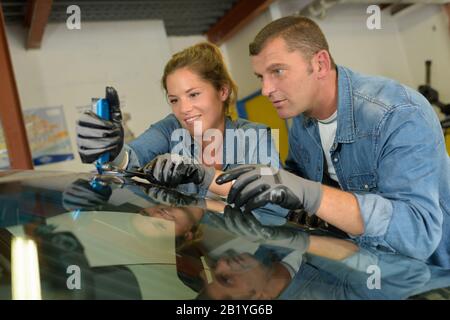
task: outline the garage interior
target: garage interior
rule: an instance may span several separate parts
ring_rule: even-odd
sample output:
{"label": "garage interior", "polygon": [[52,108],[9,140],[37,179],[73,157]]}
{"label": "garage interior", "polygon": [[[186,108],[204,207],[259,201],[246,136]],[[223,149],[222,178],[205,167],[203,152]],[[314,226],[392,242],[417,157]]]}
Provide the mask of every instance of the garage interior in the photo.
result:
{"label": "garage interior", "polygon": [[[282,162],[286,159],[289,147],[288,133],[293,121],[279,119],[267,98],[261,95],[261,82],[255,75],[249,53],[249,44],[263,27],[274,20],[291,15],[307,16],[316,22],[327,37],[334,60],[337,64],[365,74],[381,76],[395,80],[423,94],[433,107],[442,127],[447,152],[450,156],[450,1],[445,0],[152,0],[77,0],[0,0],[0,179],[14,170],[32,170],[45,180],[48,172],[64,172],[83,177],[97,170],[92,163],[83,163],[77,150],[77,121],[83,112],[92,109],[93,103],[104,96],[106,85],[118,90],[126,144],[141,135],[153,124],[171,114],[171,107],[161,83],[165,64],[177,52],[204,40],[219,46],[231,75],[239,89],[236,103],[231,106],[230,112],[233,119],[242,118],[279,130],[279,141],[276,146]],[[450,282],[443,289],[434,284],[427,295],[411,295],[410,299],[450,299]],[[170,298],[176,290],[185,290],[178,280],[161,278],[157,284],[166,281],[176,289],[156,293],[148,289],[148,299]],[[50,200],[44,206],[25,204],[28,211],[51,212],[56,205]],[[6,195],[22,189],[21,183],[11,183],[11,190],[0,189]],[[106,216],[93,214],[91,218],[100,224],[110,223]],[[68,183],[62,178],[55,178],[54,190]],[[182,291],[181,299],[199,298],[191,292]],[[28,186],[32,192],[40,188],[36,179]],[[142,246],[134,237],[137,244],[132,254],[141,254]],[[131,226],[119,218],[122,232]],[[56,216],[51,218],[62,225],[70,223]],[[104,248],[112,251],[117,248],[105,241]],[[131,194],[124,192],[120,197],[135,200]],[[160,276],[156,267],[150,274],[156,278]],[[146,275],[139,267],[135,267],[134,273]],[[122,274],[122,270],[112,269],[107,272]],[[132,287],[130,296],[140,298]],[[101,259],[94,249],[89,255]],[[43,192],[39,197],[44,202],[48,200]],[[79,215],[80,211],[74,210],[70,218]],[[163,241],[157,244],[165,248],[168,244]],[[114,294],[105,298],[115,299]]]}

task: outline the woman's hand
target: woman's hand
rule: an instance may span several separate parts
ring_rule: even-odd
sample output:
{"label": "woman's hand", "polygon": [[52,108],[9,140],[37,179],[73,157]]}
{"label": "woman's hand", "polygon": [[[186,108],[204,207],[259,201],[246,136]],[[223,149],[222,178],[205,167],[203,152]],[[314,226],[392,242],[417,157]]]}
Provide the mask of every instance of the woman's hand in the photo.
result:
{"label": "woman's hand", "polygon": [[208,189],[210,186],[215,176],[215,169],[212,167],[208,167],[198,163],[194,163],[193,159],[175,154],[171,154],[167,153],[167,154],[160,155],[138,170],[139,171],[149,176],[149,181],[156,181],[160,184],[167,187],[175,187],[181,184],[193,183],[200,186],[202,188]]}

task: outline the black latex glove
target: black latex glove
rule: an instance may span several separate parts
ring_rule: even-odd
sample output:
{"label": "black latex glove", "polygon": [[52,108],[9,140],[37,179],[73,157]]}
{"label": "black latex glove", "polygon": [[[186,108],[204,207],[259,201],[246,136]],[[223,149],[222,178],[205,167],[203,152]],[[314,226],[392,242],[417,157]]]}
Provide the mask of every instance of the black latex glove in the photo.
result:
{"label": "black latex glove", "polygon": [[245,206],[246,213],[247,212],[270,203],[276,204],[287,209],[298,209],[303,208],[309,213],[314,214],[318,210],[322,196],[322,188],[320,183],[304,179],[285,170],[273,168],[263,165],[243,165],[223,173],[215,180],[218,185],[236,180],[231,189],[227,199],[227,203],[234,204],[239,208]]}
{"label": "black latex glove", "polygon": [[78,151],[83,163],[91,163],[97,160],[103,153],[110,152],[109,161],[114,160],[123,148],[124,140],[124,131],[121,123],[122,117],[120,109],[120,104],[118,95],[115,89],[111,87],[106,87],[106,91],[105,98],[108,102],[110,109],[111,120],[106,120],[102,119],[92,111],[88,111],[82,114],[76,126]]}
{"label": "black latex glove", "polygon": [[177,191],[159,187],[153,186],[144,190],[148,196],[157,203],[162,204],[173,207],[182,207],[193,206],[198,207],[205,208],[205,204],[204,200],[190,195],[183,194]]}
{"label": "black latex glove", "polygon": [[171,154],[167,153],[167,154],[160,155],[138,170],[149,176],[149,181],[157,180],[159,184],[168,187],[175,187],[181,184],[193,183],[198,185],[202,188],[208,189],[215,175],[215,169],[212,167],[208,167],[201,164],[197,164],[192,161],[192,159],[175,154]]}
{"label": "black latex glove", "polygon": [[290,248],[296,250],[306,251],[309,245],[309,236],[304,232],[286,227],[280,226],[264,226],[251,214],[247,214],[236,208],[232,208],[231,206],[226,206],[222,217],[220,214],[210,216],[210,220],[218,227],[227,231],[237,236],[247,239],[248,241],[281,246]]}
{"label": "black latex glove", "polygon": [[84,179],[78,179],[67,187],[64,191],[62,197],[62,202],[65,209],[69,211],[81,210],[86,211],[90,211],[97,210],[101,208],[107,204],[112,193],[112,188],[108,185],[100,185],[97,190],[92,186],[88,180]]}

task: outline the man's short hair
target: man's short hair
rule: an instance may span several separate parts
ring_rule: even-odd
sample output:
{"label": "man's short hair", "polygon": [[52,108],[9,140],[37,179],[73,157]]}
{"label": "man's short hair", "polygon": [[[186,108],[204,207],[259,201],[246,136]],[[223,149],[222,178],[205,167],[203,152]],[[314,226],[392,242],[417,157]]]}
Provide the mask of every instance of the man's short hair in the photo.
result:
{"label": "man's short hair", "polygon": [[335,65],[334,61],[329,51],[329,47],[325,36],[318,25],[312,20],[306,17],[300,16],[287,16],[274,21],[265,26],[256,36],[254,40],[249,46],[249,52],[251,56],[258,55],[269,41],[278,37],[281,37],[285,42],[289,51],[299,50],[307,61],[310,61],[313,56],[318,52],[325,49],[329,54],[331,59],[331,64],[334,69]]}

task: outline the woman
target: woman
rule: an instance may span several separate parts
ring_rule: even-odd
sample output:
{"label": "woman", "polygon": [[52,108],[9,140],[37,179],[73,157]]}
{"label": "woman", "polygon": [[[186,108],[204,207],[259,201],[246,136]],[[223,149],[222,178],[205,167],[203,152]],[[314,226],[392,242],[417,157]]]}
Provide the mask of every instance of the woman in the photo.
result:
{"label": "woman", "polygon": [[[226,67],[219,49],[214,44],[203,42],[185,49],[173,55],[170,61],[166,64],[162,80],[162,85],[166,94],[173,113],[156,123],[128,145],[123,145],[123,131],[119,121],[107,121],[100,119],[93,113],[84,113],[77,126],[79,152],[83,162],[92,162],[105,152],[110,152],[114,159],[113,164],[123,168],[138,167],[152,179],[156,179],[161,184],[172,187],[183,184],[182,191],[204,195],[209,190],[217,194],[224,195],[228,194],[231,184],[217,185],[214,180],[220,173],[241,164],[252,164],[261,163],[279,167],[279,158],[271,140],[269,127],[239,119],[235,121],[228,117],[230,105],[236,101],[237,88]],[[109,101],[118,105],[118,97],[112,97]]]}

